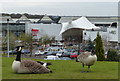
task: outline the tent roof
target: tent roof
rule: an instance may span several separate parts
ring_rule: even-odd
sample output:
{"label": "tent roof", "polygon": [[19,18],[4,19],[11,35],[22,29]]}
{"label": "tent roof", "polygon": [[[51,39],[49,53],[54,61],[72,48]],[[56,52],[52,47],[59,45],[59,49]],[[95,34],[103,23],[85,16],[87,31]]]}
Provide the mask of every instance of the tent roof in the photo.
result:
{"label": "tent roof", "polygon": [[61,34],[67,30],[73,28],[87,29],[99,29],[99,27],[97,27],[93,24],[85,17],[82,17],[78,19],[71,22],[63,23],[62,24],[62,28],[60,34]]}
{"label": "tent roof", "polygon": [[53,21],[49,16],[45,15],[44,15],[42,19],[39,21]]}
{"label": "tent roof", "polygon": [[24,14],[18,19],[21,20],[28,20],[28,19]]}

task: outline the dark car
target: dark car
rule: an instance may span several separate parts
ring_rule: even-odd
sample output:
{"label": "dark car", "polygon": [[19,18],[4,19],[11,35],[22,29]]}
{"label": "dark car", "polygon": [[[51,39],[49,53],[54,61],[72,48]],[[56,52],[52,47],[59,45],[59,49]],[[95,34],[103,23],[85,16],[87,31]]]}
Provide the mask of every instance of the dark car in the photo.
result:
{"label": "dark car", "polygon": [[63,57],[70,57],[71,53],[72,52],[65,52],[60,56]]}
{"label": "dark car", "polygon": [[22,51],[22,54],[29,54],[30,52],[30,50],[28,49],[22,49],[21,53]]}
{"label": "dark car", "polygon": [[15,54],[17,54],[17,51],[15,50],[10,50],[9,53],[10,55]]}
{"label": "dark car", "polygon": [[[22,54],[29,54],[30,52],[30,50],[26,49],[22,49],[21,53],[22,51]],[[9,53],[10,55],[15,54],[17,54],[17,51],[15,50],[10,50]]]}

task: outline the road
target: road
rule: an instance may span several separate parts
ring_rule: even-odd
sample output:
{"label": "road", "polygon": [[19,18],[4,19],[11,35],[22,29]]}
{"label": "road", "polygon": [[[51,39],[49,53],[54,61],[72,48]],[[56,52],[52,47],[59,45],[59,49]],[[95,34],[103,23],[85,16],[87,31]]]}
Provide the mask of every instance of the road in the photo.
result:
{"label": "road", "polygon": [[[25,58],[37,59],[44,59],[45,55],[36,56],[32,55],[32,56],[25,54],[27,55],[23,55],[20,57]],[[16,56],[11,56],[10,54],[10,57],[14,57]],[[8,57],[6,56],[1,56],[4,57]]]}

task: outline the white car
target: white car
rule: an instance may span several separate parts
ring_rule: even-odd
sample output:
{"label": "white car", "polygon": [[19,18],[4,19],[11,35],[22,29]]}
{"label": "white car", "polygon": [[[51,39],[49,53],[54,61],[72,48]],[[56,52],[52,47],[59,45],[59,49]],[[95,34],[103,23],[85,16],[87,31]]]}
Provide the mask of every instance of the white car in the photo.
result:
{"label": "white car", "polygon": [[44,60],[59,60],[61,59],[57,56],[51,55],[47,56],[46,57]]}
{"label": "white car", "polygon": [[37,50],[35,53],[35,55],[40,55],[44,54],[44,51]]}
{"label": "white car", "polygon": [[62,55],[64,52],[63,51],[59,51],[56,55],[57,56],[62,56]]}

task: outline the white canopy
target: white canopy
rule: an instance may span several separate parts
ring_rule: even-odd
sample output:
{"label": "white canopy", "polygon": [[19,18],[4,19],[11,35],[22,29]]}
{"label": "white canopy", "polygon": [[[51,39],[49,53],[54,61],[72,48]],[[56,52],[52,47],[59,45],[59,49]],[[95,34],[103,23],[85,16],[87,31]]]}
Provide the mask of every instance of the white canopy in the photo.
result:
{"label": "white canopy", "polygon": [[73,28],[87,29],[99,29],[101,28],[97,27],[93,24],[85,17],[82,17],[78,19],[71,22],[63,23],[62,24],[62,28],[60,32],[60,34],[61,34],[67,30]]}

